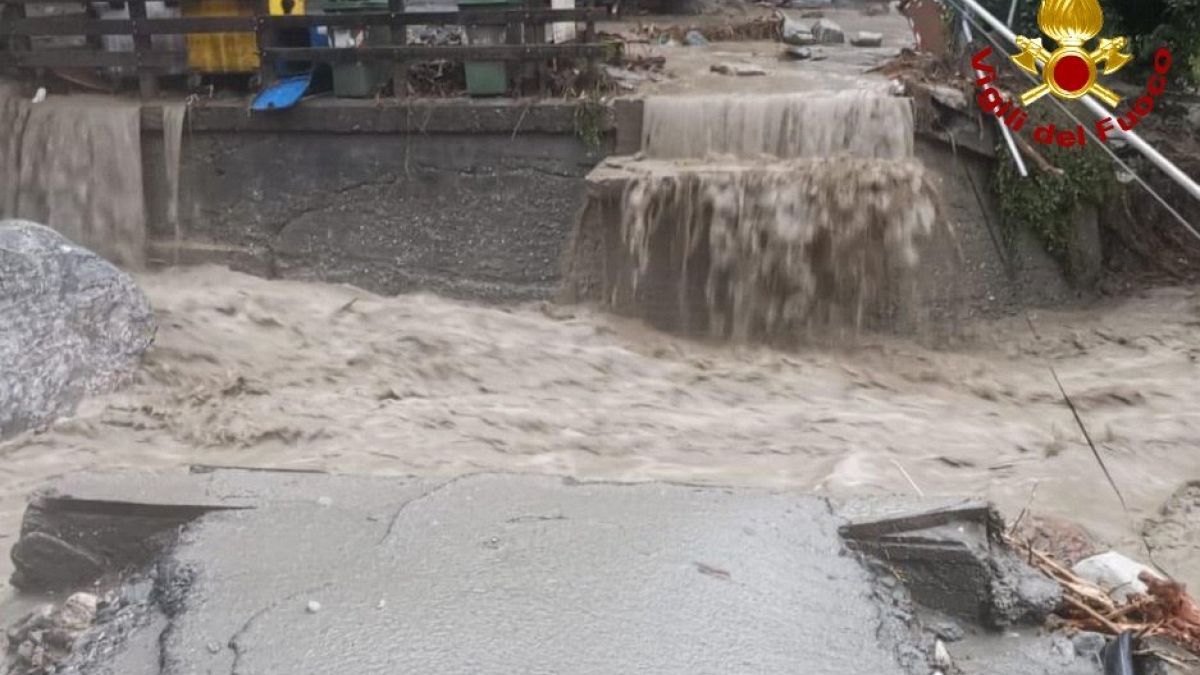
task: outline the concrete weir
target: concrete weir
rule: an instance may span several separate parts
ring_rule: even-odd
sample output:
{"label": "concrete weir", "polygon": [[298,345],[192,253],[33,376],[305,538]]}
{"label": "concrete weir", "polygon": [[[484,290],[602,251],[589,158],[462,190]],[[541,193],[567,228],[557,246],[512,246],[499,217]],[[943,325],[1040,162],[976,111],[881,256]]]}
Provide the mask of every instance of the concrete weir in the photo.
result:
{"label": "concrete weir", "polygon": [[586,202],[567,252],[563,298],[597,303],[672,330],[721,338],[798,337],[811,330],[870,328],[942,335],[973,315],[998,313],[1014,306],[1047,304],[1073,294],[1060,269],[1027,233],[1002,234],[989,191],[991,151],[961,115],[952,111],[914,113],[914,101],[877,86],[871,89],[742,96],[662,96],[618,105],[616,152],[588,174]]}
{"label": "concrete weir", "polygon": [[[996,521],[986,504],[876,497],[837,502],[811,495],[671,484],[582,483],[553,477],[489,474],[442,480],[200,468],[172,475],[113,474],[63,479],[33,497],[14,556],[22,583],[57,590],[90,589],[102,596],[95,622],[78,635],[59,672],[143,674],[200,673],[701,673],[928,674],[947,651],[961,673],[1096,673],[1095,654],[1032,628],[1057,601],[1056,587],[1025,568],[993,538]],[[947,603],[937,589],[955,589]]]}

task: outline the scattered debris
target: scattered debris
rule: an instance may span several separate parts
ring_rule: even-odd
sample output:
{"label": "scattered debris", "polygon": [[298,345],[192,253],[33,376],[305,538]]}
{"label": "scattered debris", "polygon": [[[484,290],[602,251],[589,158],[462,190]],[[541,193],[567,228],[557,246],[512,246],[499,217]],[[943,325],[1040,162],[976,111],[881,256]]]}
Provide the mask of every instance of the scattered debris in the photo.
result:
{"label": "scattered debris", "polygon": [[953,87],[941,85],[930,85],[927,88],[932,98],[940,104],[948,108],[961,112],[967,111],[968,107],[968,100],[964,92],[960,89]]}
{"label": "scattered debris", "polygon": [[1086,558],[1101,552],[1106,548],[1099,545],[1092,534],[1076,523],[1063,519],[1040,514],[1027,516],[1015,522],[1012,529],[1019,534],[1020,538],[1033,547],[1045,552],[1065,566],[1071,566]]}
{"label": "scattered debris", "polygon": [[688,31],[685,35],[683,41],[687,46],[706,47],[710,45],[709,40],[697,30],[693,29]]}
{"label": "scattered debris", "polygon": [[645,82],[649,79],[647,75],[631,71],[624,68],[609,65],[604,67],[604,74],[613,82],[616,87],[630,91],[636,90],[640,84]]}
{"label": "scattered debris", "polygon": [[[694,46],[705,46],[709,42],[762,40],[777,40],[781,38],[785,18],[780,12],[770,16],[761,17],[745,22],[701,27],[695,26],[659,26],[655,24],[639,25],[635,30],[635,34],[660,45],[677,44],[685,43]],[[701,44],[697,38],[707,41]]]}
{"label": "scattered debris", "polygon": [[767,71],[759,66],[748,64],[724,63],[720,63],[711,65],[710,71],[725,75],[748,76],[759,76],[766,75]]}
{"label": "scattered debris", "polygon": [[90,628],[96,617],[98,597],[90,593],[80,592],[72,595],[57,609],[48,604],[38,607],[7,633],[9,653],[15,655],[14,661],[17,668],[6,672],[35,673],[47,673],[56,671],[58,664],[70,655],[72,647],[83,632]]}
{"label": "scattered debris", "polygon": [[322,496],[317,499],[317,504],[323,507],[327,507],[331,506],[333,502],[332,498],[326,496]]}
{"label": "scattered debris", "polygon": [[859,31],[854,37],[850,39],[850,45],[858,47],[878,47],[882,46],[883,35],[881,33],[865,31]]}
{"label": "scattered debris", "polygon": [[314,614],[320,611],[322,607],[319,601],[313,600],[307,601],[306,610],[309,614]]}
{"label": "scattered debris", "polygon": [[1059,584],[1063,592],[1063,604],[1059,611],[1069,628],[1118,636],[1130,631],[1141,640],[1157,637],[1167,638],[1196,656],[1200,656],[1200,608],[1179,582],[1162,578],[1145,568],[1136,578],[1145,588],[1145,593],[1128,593],[1121,602],[1109,591],[1060,564],[1044,552],[1037,550],[1021,539],[1010,536],[1006,540],[1026,555],[1029,562]]}
{"label": "scattered debris", "polygon": [[37,104],[45,101],[47,97],[47,90],[43,87],[39,87],[31,100],[31,103]]}

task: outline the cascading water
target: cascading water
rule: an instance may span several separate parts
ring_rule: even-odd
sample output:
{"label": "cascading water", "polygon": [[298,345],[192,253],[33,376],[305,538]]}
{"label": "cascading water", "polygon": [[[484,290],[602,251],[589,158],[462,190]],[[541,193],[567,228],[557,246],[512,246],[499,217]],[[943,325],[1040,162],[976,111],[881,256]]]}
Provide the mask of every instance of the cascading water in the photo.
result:
{"label": "cascading water", "polygon": [[[609,159],[592,174],[592,200],[581,221],[568,271],[568,296],[590,297],[672,328],[741,340],[760,339],[786,342],[832,332],[836,337],[866,325],[895,325],[912,292],[906,272],[917,266],[921,242],[932,234],[937,217],[936,194],[920,162],[914,159],[911,101],[868,91],[817,95],[653,97],[645,101],[642,153],[637,157]],[[620,225],[598,274],[605,279],[583,293],[571,293],[582,284],[571,276],[586,268],[577,258],[596,255],[585,229],[613,229],[613,221]],[[607,221],[593,227],[587,220]]]}
{"label": "cascading water", "polygon": [[40,103],[30,103],[12,83],[0,82],[0,128],[12,130],[0,135],[0,217],[17,217],[44,223],[117,264],[135,268],[144,264],[146,237],[140,130],[140,107],[137,103],[99,96],[54,96]]}
{"label": "cascading water", "polygon": [[658,159],[704,159],[714,156],[731,156],[743,159],[821,157],[847,154],[859,157],[900,160],[913,157],[913,118],[910,100],[868,91],[851,91],[833,94],[728,95],[710,96],[659,96],[645,99],[642,150],[646,157]]}
{"label": "cascading water", "polygon": [[163,134],[167,195],[166,210],[167,224],[173,232],[175,240],[173,264],[178,264],[178,257],[183,239],[179,215],[180,174],[183,130],[188,108],[186,103],[163,104]]}

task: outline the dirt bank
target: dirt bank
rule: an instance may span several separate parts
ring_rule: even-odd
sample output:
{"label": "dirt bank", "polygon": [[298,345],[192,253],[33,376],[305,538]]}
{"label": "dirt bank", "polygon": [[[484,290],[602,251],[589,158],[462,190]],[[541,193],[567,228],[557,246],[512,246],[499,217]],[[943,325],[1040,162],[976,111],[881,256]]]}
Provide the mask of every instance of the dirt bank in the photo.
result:
{"label": "dirt bank", "polygon": [[[54,474],[98,467],[161,467],[192,463],[252,465],[378,473],[446,475],[497,468],[622,480],[666,479],[848,493],[913,491],[904,471],[923,492],[985,495],[1012,515],[1025,506],[1036,483],[1034,510],[1075,520],[1133,555],[1140,555],[1135,532],[1185,480],[1200,477],[1200,413],[1193,404],[1200,396],[1200,289],[1163,289],[1086,311],[1035,315],[1039,341],[1021,319],[979,324],[971,346],[955,352],[932,352],[901,341],[868,338],[852,352],[786,353],[683,341],[587,309],[552,306],[485,308],[424,295],[378,298],[355,288],[263,280],[208,266],[139,277],[159,316],[160,333],[136,384],[124,393],[86,403],[78,417],[0,444],[0,533],[14,541],[25,494]],[[1153,532],[1161,563],[1186,579],[1200,580],[1194,510],[1175,508]],[[1052,362],[1081,409],[1134,513],[1129,523],[1079,435],[1046,370]]]}

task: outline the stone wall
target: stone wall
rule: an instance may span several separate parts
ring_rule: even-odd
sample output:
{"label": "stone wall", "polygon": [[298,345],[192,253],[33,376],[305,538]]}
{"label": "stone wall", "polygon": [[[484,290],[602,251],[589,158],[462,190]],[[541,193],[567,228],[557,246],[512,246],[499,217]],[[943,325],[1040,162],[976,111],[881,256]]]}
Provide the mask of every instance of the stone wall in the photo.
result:
{"label": "stone wall", "polygon": [[380,111],[366,106],[305,110],[305,116],[250,120],[242,109],[235,116],[221,110],[195,109],[184,133],[181,165],[178,232],[166,219],[167,188],[161,127],[151,110],[143,127],[152,262],[168,263],[216,260],[262,275],[346,282],[386,294],[422,290],[486,300],[515,300],[551,297],[559,283],[562,253],[583,200],[584,178],[597,159],[574,134],[572,105],[461,102],[412,110],[394,107]]}

